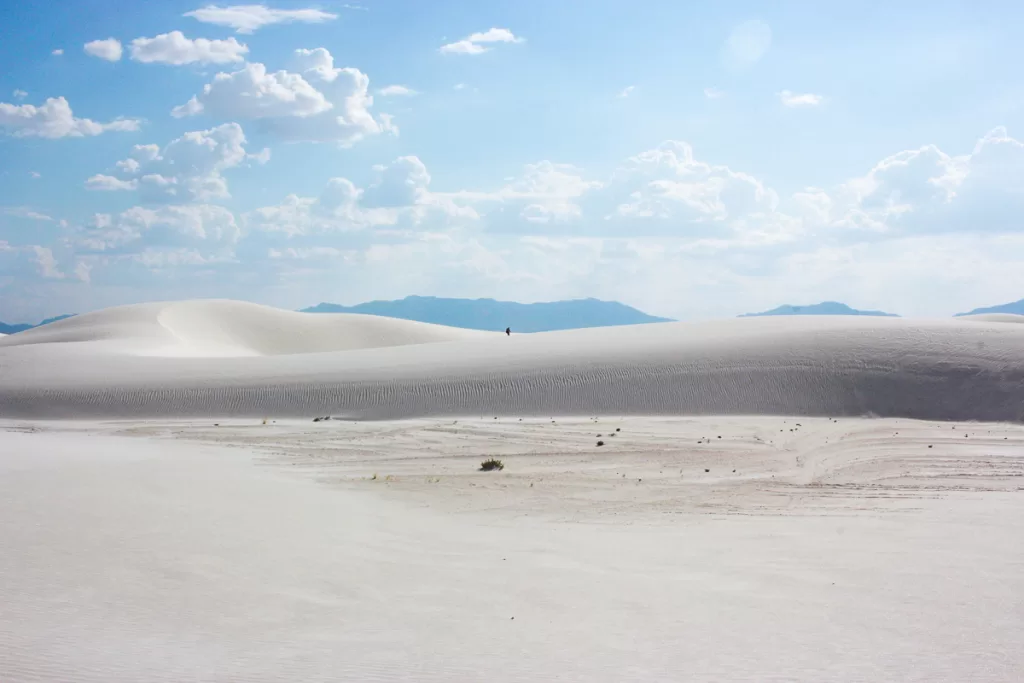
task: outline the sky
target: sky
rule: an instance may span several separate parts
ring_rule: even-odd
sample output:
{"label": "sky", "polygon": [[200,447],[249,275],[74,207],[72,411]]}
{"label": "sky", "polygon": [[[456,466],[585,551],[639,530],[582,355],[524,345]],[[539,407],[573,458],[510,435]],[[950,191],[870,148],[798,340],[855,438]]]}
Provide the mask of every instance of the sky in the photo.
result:
{"label": "sky", "polygon": [[1013,2],[683,2],[679,0],[362,0],[230,5],[172,0],[79,0],[55,6],[47,0],[0,4],[0,321],[19,322],[143,301],[231,297],[295,310],[324,301],[346,304],[416,295],[544,301],[589,297],[618,300],[657,315],[692,321],[828,300],[913,316],[941,316],[1024,298],[1024,46],[1024,5]]}

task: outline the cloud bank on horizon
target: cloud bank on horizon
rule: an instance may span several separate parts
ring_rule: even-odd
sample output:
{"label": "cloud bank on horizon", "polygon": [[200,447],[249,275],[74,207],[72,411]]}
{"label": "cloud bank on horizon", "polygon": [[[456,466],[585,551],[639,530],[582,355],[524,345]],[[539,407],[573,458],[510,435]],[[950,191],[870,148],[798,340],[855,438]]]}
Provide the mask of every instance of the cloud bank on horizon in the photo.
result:
{"label": "cloud bank on horizon", "polygon": [[240,298],[294,309],[323,299],[348,303],[416,294],[537,301],[591,296],[621,301],[672,319],[724,317],[794,301],[833,300],[912,315],[942,315],[1024,296],[1024,102],[1015,63],[1024,49],[1000,17],[932,13],[926,21],[910,7],[877,4],[885,22],[841,22],[833,12],[743,14],[735,8],[656,3],[640,13],[610,4],[584,20],[547,3],[523,3],[497,17],[485,7],[393,0],[360,5],[162,3],[136,8],[136,15],[89,16],[75,5],[56,17],[42,0],[32,0],[14,22],[0,85],[0,319],[31,319],[137,301],[202,297]]}

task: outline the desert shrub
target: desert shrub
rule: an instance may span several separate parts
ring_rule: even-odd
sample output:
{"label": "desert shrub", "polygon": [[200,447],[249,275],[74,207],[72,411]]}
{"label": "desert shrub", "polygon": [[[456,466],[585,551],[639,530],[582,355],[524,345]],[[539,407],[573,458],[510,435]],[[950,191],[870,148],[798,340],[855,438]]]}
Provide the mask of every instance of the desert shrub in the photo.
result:
{"label": "desert shrub", "polygon": [[605,445],[604,441],[599,440],[596,445],[599,447],[603,446]]}
{"label": "desert shrub", "polygon": [[480,468],[481,471],[486,471],[503,470],[504,466],[503,461],[491,458],[482,462]]}

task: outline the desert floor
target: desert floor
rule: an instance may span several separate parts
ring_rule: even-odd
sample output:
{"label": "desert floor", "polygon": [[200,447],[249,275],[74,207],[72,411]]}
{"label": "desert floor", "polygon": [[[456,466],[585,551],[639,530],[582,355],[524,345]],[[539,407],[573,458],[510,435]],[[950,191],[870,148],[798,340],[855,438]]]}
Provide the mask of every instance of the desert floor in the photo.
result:
{"label": "desert floor", "polygon": [[[736,681],[1009,681],[1024,677],[1024,425],[803,417],[577,418],[478,416],[373,422],[288,420],[0,421],[0,679],[7,681]],[[503,472],[479,472],[479,463],[492,456],[505,462]]]}

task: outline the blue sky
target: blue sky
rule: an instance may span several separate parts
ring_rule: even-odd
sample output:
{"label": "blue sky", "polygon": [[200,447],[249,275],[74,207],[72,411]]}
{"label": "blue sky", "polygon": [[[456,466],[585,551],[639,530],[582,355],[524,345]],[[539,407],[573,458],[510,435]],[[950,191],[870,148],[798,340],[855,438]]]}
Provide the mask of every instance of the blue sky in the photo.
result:
{"label": "blue sky", "polygon": [[392,0],[245,5],[87,0],[60,5],[36,0],[1,7],[0,85],[0,320],[17,321],[146,300],[226,296],[295,309],[323,301],[346,303],[416,294],[538,301],[588,296],[620,300],[653,313],[684,319],[711,318],[829,299],[911,315],[942,315],[1024,297],[1024,81],[1019,74],[1023,6],[1007,2],[724,3],[587,1],[427,2]]}

